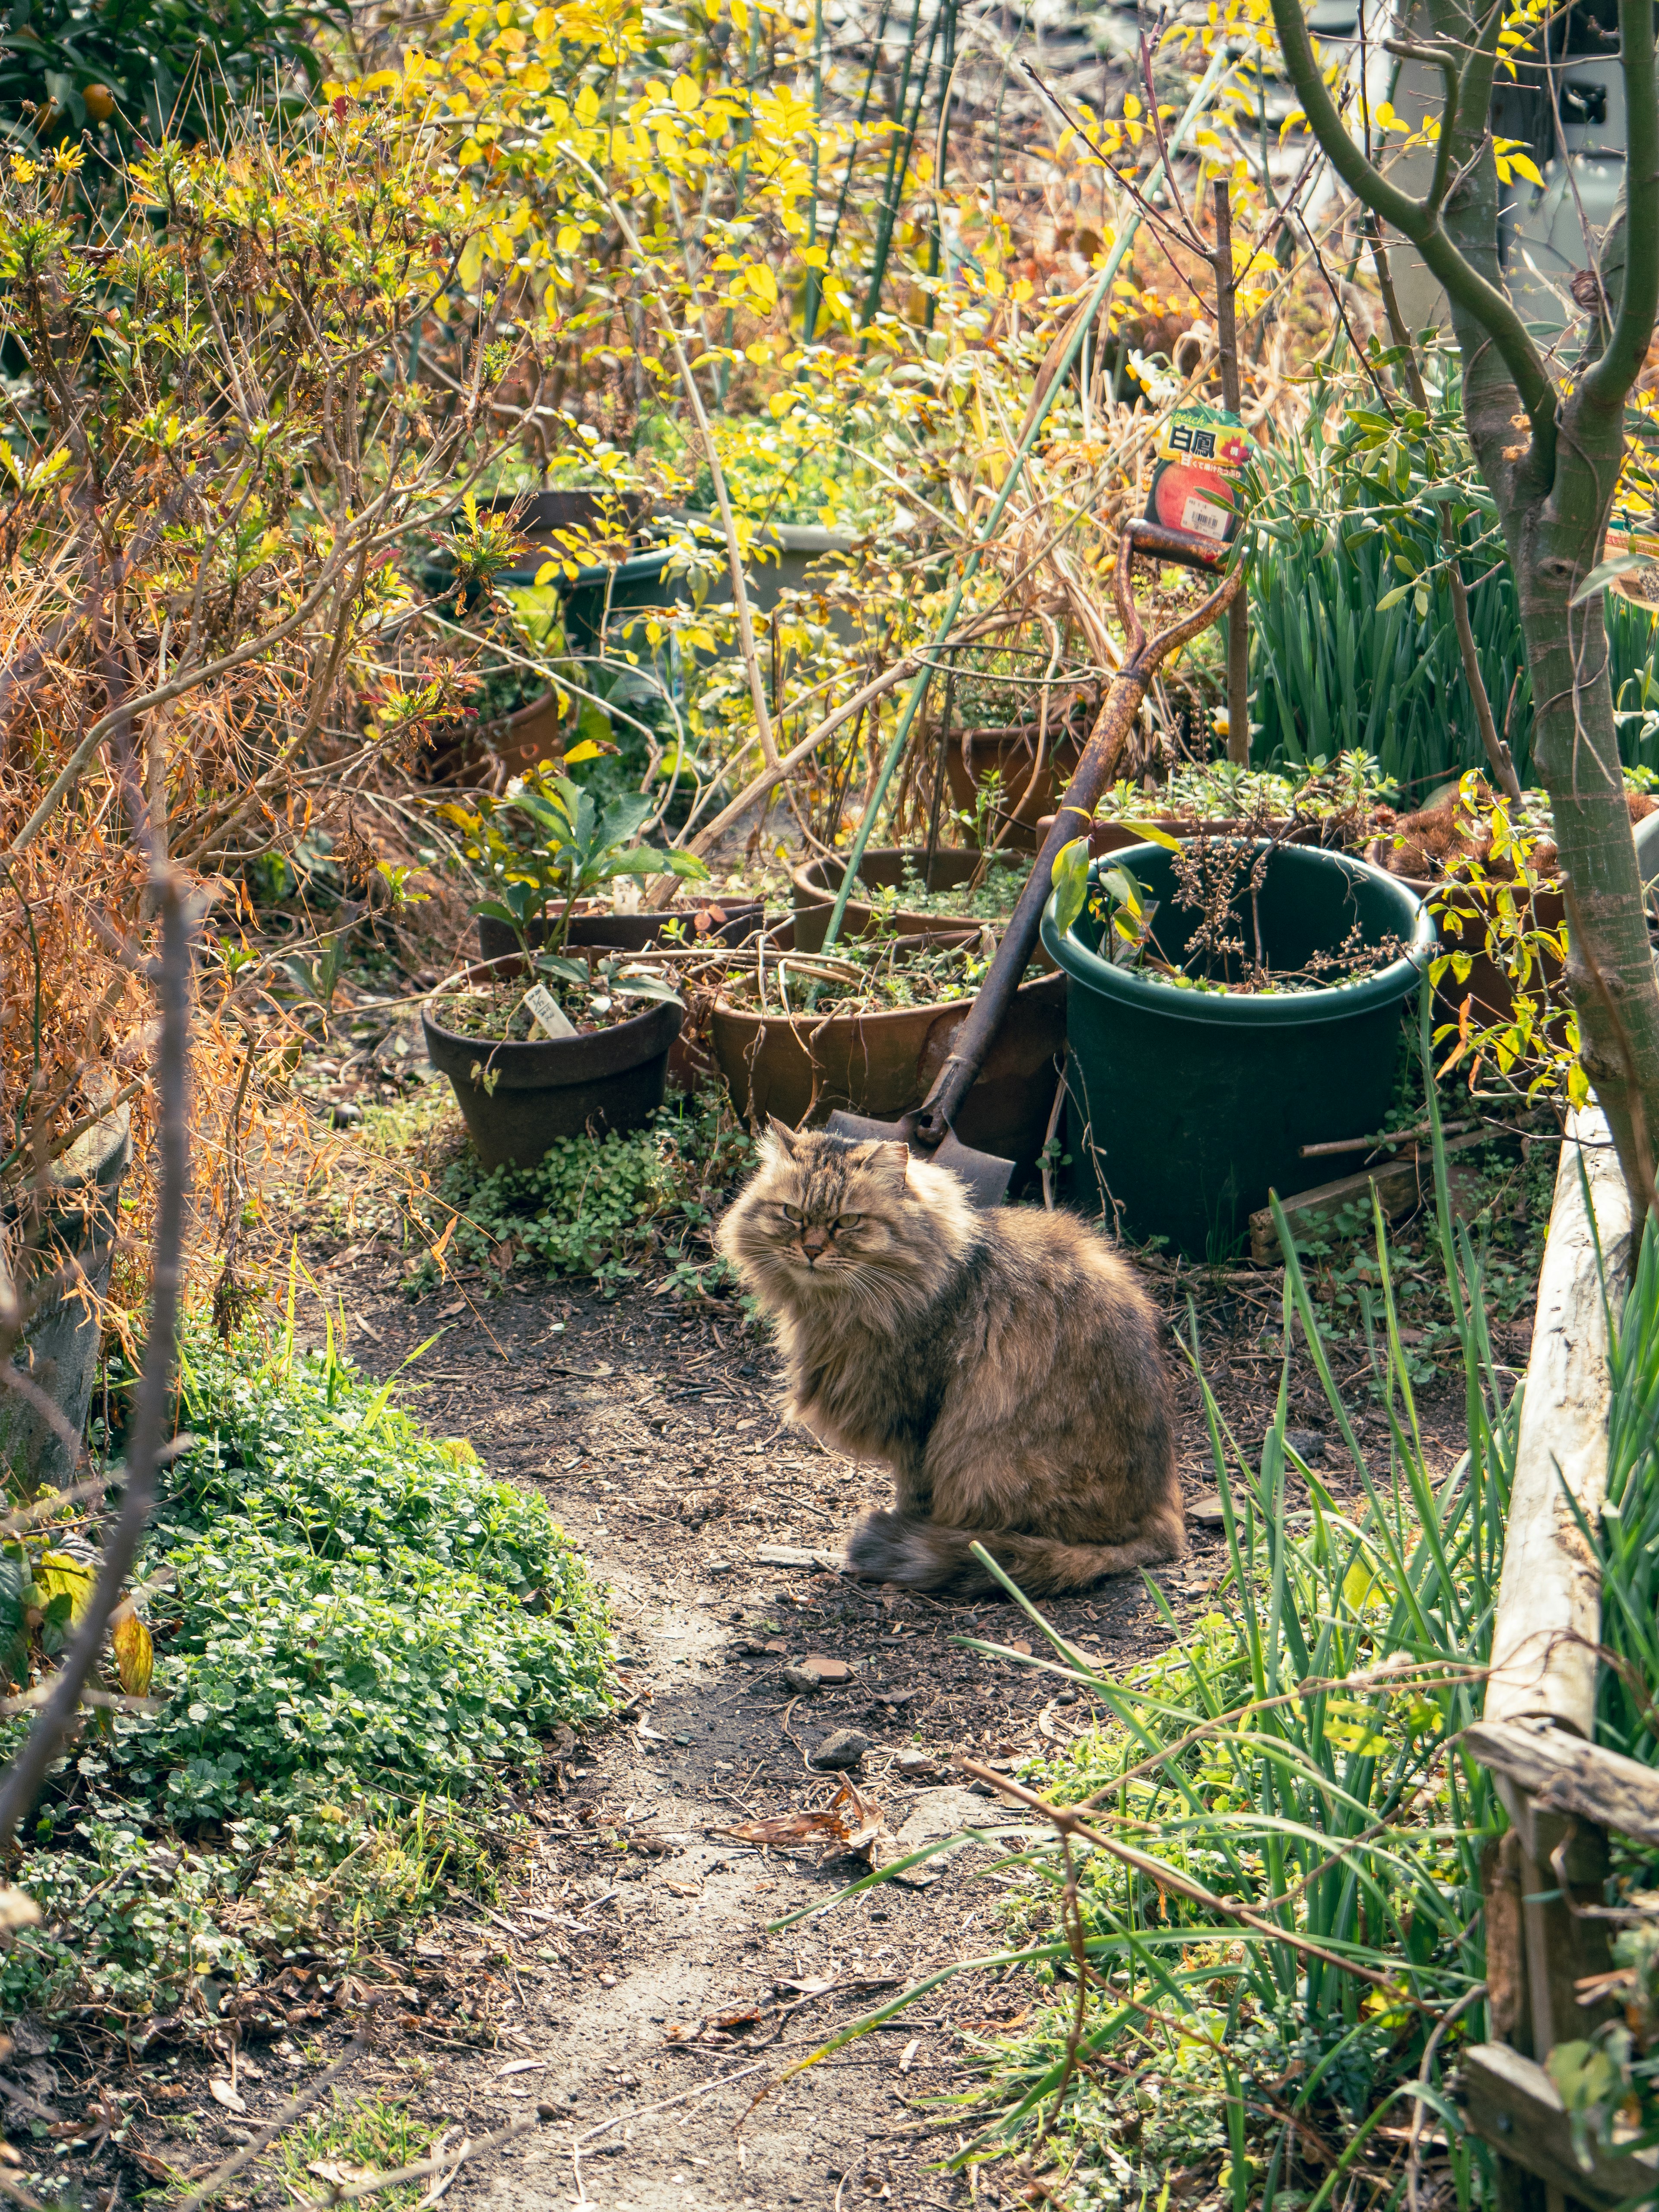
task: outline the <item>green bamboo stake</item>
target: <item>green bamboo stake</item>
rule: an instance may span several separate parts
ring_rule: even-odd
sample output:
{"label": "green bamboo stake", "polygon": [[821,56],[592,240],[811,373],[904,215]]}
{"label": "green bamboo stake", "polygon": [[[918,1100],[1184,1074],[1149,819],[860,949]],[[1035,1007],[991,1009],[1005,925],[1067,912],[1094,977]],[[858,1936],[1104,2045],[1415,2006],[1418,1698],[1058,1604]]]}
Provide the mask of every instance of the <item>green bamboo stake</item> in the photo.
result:
{"label": "green bamboo stake", "polygon": [[[963,568],[927,659],[906,696],[897,727],[882,765],[874,791],[858,826],[822,945],[827,951],[837,941],[848,903],[878,814],[908,740],[910,731],[933,674],[932,659],[951,633],[968,587],[978,572],[981,556],[994,538],[1003,515],[1046,418],[1060,393],[1139,226],[1139,214],[1133,212],[1121,229],[1056,373],[1036,410],[989,515]],[[1218,50],[1168,140],[1167,153],[1173,156],[1219,82],[1234,65]]]}
{"label": "green bamboo stake", "polygon": [[[809,212],[809,247],[817,246],[823,82],[823,0],[816,0],[813,64],[813,106],[814,123],[811,149],[811,200]],[[804,343],[811,346],[814,340],[820,294],[820,273],[815,266],[809,272],[804,306]]]}

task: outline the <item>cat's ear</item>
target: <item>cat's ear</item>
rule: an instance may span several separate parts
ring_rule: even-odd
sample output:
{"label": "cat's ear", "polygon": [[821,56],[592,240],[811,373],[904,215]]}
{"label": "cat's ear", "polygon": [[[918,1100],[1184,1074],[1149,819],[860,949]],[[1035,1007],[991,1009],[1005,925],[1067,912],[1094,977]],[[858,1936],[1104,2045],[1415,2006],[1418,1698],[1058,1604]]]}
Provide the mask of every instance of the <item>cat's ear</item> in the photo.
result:
{"label": "cat's ear", "polygon": [[902,1140],[874,1142],[870,1147],[866,1164],[896,1193],[902,1193],[906,1187],[909,1155],[908,1146]]}
{"label": "cat's ear", "polygon": [[774,1115],[768,1115],[768,1132],[784,1156],[792,1159],[796,1158],[797,1133]]}

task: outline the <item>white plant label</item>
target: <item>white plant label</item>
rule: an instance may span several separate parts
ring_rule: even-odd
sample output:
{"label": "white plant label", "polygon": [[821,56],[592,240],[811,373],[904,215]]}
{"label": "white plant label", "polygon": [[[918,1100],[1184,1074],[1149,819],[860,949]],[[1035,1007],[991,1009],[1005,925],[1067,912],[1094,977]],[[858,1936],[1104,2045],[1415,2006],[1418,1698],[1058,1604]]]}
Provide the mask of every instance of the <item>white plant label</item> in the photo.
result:
{"label": "white plant label", "polygon": [[573,1037],[578,1032],[545,986],[538,982],[526,994],[524,1002],[536,1022],[550,1038]]}
{"label": "white plant label", "polygon": [[1234,517],[1231,509],[1194,492],[1188,496],[1182,509],[1182,527],[1189,532],[1218,541],[1224,541]]}

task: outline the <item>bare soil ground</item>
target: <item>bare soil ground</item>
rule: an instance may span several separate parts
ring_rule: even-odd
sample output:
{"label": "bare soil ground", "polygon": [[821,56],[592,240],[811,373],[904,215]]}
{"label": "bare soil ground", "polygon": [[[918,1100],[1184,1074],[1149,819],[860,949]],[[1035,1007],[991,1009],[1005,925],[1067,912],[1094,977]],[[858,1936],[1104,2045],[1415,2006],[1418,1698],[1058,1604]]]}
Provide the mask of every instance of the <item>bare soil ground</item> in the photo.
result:
{"label": "bare soil ground", "polygon": [[[772,1355],[730,1309],[680,1305],[645,1285],[608,1305],[543,1283],[485,1304],[481,1285],[453,1282],[411,1304],[386,1262],[357,1249],[309,1255],[365,1369],[386,1375],[438,1328],[441,1340],[408,1372],[422,1417],[438,1434],[466,1436],[498,1474],[540,1492],[611,1588],[628,1704],[611,1725],[562,1747],[553,1786],[531,1802],[537,1845],[513,1867],[498,1911],[464,1903],[354,1979],[299,1961],[284,1991],[290,2032],[246,2043],[235,2074],[240,2114],[212,2101],[198,2062],[106,2061],[86,2080],[66,2050],[15,2075],[26,2092],[76,2114],[102,2083],[144,2094],[125,2144],[70,2160],[90,2190],[149,2188],[168,2170],[202,2175],[343,2046],[348,2021],[371,2000],[375,2043],[344,2084],[458,2142],[551,2111],[518,2141],[470,2157],[448,2191],[452,2206],[595,2207],[597,2212],[738,2212],[966,2203],[970,2183],[941,2166],[972,2121],[947,2100],[973,2090],[975,2047],[1025,2012],[1030,1985],[987,1971],[963,1976],[804,2074],[790,2073],[826,2036],[929,1970],[1001,1948],[994,1850],[981,1846],[783,1930],[768,1924],[830,1896],[863,1869],[847,1857],[763,1850],[726,1832],[748,1820],[828,1805],[840,1782],[809,1763],[826,1736],[852,1728],[869,1740],[854,1778],[905,1845],[972,1819],[1018,1831],[1015,1813],[964,1790],[957,1755],[1008,1765],[1091,1724],[1091,1705],[1038,1670],[963,1649],[957,1638],[1029,1644],[1035,1632],[1011,1603],[956,1606],[853,1583],[816,1565],[768,1563],[762,1547],[836,1552],[858,1511],[884,1498],[884,1471],[838,1458],[779,1419]],[[1211,1288],[1200,1308],[1204,1365],[1239,1443],[1255,1451],[1278,1389],[1277,1291]],[[1052,1605],[1056,1623],[1118,1670],[1169,1638],[1141,1582],[1127,1578]],[[1188,1558],[1158,1578],[1177,1623],[1209,1605],[1224,1562],[1219,1530],[1194,1521]],[[1197,1382],[1178,1370],[1184,1476],[1193,1499],[1214,1487]],[[1437,1455],[1449,1464],[1461,1444],[1459,1394],[1431,1389],[1421,1408]],[[1292,1418],[1305,1456],[1322,1458],[1324,1403],[1310,1371],[1295,1378]],[[267,2159],[227,2191],[230,2205],[291,2202]],[[846,1663],[846,1682],[802,1693],[782,1671],[811,1656]],[[1021,2177],[1006,2168],[977,2180],[979,2201],[1013,2203]],[[1172,1322],[1184,1320],[1186,1293],[1158,1278]],[[1334,1449],[1323,1472],[1339,1492],[1349,1486]]]}

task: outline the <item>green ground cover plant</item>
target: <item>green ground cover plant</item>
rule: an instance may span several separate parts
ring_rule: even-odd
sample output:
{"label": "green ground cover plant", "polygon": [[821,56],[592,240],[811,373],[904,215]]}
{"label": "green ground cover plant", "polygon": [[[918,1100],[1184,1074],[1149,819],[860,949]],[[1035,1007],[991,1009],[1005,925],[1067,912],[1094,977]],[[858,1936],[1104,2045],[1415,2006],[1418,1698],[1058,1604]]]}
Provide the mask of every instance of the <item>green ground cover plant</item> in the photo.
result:
{"label": "green ground cover plant", "polygon": [[[750,1158],[751,1140],[734,1122],[723,1093],[706,1091],[671,1100],[637,1133],[556,1139],[533,1170],[504,1168],[485,1173],[470,1149],[457,1155],[437,1176],[427,1209],[434,1237],[453,1227],[448,1251],[454,1263],[477,1265],[497,1284],[520,1264],[553,1276],[591,1275],[604,1295],[613,1296],[640,1275],[653,1254],[662,1255],[676,1283],[689,1290],[725,1282],[724,1264],[713,1254],[712,1225],[719,1207]],[[411,1291],[425,1291],[439,1278],[437,1266],[428,1256],[406,1279]]]}
{"label": "green ground cover plant", "polygon": [[1228,1557],[1212,1609],[1184,1629],[1158,1595],[1174,1641],[1158,1656],[1117,1677],[1026,1607],[1050,1648],[1026,1661],[1094,1698],[1105,1717],[1027,1782],[1085,1823],[991,1867],[1009,1941],[989,1957],[942,1969],[846,2033],[857,2034],[970,1966],[1027,1975],[1034,2000],[1015,2031],[977,2039],[984,2083],[963,2100],[978,2130],[951,2159],[957,2166],[1017,2154],[1077,2212],[1218,2193],[1222,2205],[1319,2212],[1362,2180],[1374,2203],[1403,2202],[1413,2104],[1419,2098],[1447,2147],[1430,2153],[1441,2202],[1468,2207],[1483,2195],[1483,2153],[1464,2135],[1445,2077],[1463,2040],[1482,2033],[1481,1856],[1504,1823],[1487,1777],[1459,1749],[1458,1734],[1478,1713],[1502,1553],[1518,1403],[1487,1338],[1480,1251],[1454,1212],[1437,1123],[1435,1232],[1463,1355],[1469,1450],[1449,1470],[1435,1467],[1419,1428],[1379,1218],[1375,1225],[1383,1328],[1376,1358],[1390,1425],[1387,1454],[1363,1446],[1325,1359],[1301,1267],[1288,1261],[1283,1337],[1303,1336],[1352,1471],[1349,1497],[1299,1460],[1288,1440],[1290,1364],[1259,1454],[1228,1431],[1206,1388],[1214,1480],[1223,1504]]}
{"label": "green ground cover plant", "polygon": [[332,1330],[320,1352],[297,1350],[289,1322],[270,1350],[248,1334],[227,1345],[197,1334],[187,1340],[180,1374],[180,1425],[195,1440],[173,1465],[141,1561],[139,1584],[155,1641],[155,1712],[118,1715],[61,1759],[15,1879],[42,1903],[42,1924],[20,1931],[0,1966],[0,2002],[7,2012],[88,2015],[139,2036],[158,2019],[206,2024],[214,2001],[302,1942],[329,1956],[386,1937],[458,1881],[488,1894],[523,1822],[505,1811],[502,1783],[538,1771],[547,1736],[609,1711],[608,1627],[602,1595],[543,1503],[492,1480],[465,1443],[433,1437],[340,1355]]}

